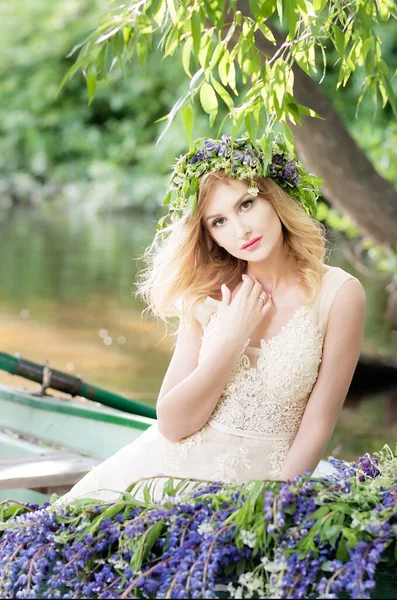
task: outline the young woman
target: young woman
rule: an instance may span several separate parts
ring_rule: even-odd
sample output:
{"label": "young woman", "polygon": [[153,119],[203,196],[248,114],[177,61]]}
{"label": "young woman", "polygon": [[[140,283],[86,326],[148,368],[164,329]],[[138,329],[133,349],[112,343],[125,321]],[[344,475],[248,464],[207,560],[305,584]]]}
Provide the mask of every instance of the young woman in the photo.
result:
{"label": "young woman", "polygon": [[226,135],[219,140],[198,140],[194,148],[180,158],[175,167],[167,200],[172,223],[159,231],[145,255],[147,264],[137,288],[155,317],[180,317],[176,346],[157,400],[158,421],[136,440],[87,474],[62,500],[85,496],[112,499],[138,478],[160,475],[242,483],[252,479],[286,480],[316,468],[332,435],[359,357],[365,321],[365,294],[360,281],[342,269],[325,265],[326,246],[323,226],[313,217],[319,181],[290,156],[281,138],[274,143],[269,161],[260,147],[244,139],[233,142]]}

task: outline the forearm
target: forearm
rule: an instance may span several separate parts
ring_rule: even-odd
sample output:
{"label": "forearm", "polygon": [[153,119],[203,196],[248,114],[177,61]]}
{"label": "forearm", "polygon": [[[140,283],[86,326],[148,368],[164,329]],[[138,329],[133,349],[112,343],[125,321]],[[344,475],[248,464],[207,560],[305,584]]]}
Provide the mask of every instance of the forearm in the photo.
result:
{"label": "forearm", "polygon": [[280,474],[279,479],[284,481],[288,480],[292,480],[298,475],[304,474],[307,468],[312,473],[322,458],[332,434],[332,432],[327,428],[324,429],[316,428],[316,430],[306,430],[299,431],[288,453]]}
{"label": "forearm", "polygon": [[219,341],[213,347],[207,356],[189,376],[164,395],[157,407],[158,426],[161,433],[170,440],[175,442],[199,430],[208,420],[218,401],[243,348],[241,344]]}

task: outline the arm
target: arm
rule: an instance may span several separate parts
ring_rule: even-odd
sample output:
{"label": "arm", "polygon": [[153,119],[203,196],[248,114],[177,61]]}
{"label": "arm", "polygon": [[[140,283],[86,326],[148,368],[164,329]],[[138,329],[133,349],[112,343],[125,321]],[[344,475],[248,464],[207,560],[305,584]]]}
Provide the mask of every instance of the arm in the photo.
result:
{"label": "arm", "polygon": [[195,320],[193,324],[188,324],[185,319],[181,318],[175,350],[160,390],[157,406],[158,427],[160,432],[171,441],[175,442],[194,433],[205,425],[214,409],[243,348],[242,344],[234,343],[222,338],[215,343],[206,358],[198,366],[198,356],[201,343],[202,331],[201,325]]}
{"label": "arm", "polygon": [[334,430],[354,373],[358,360],[364,333],[366,302],[365,292],[361,283],[356,280],[347,280],[338,291],[332,304],[329,315],[323,350],[322,361],[317,380],[314,386],[296,437],[290,449],[279,477],[283,480],[292,479],[296,476],[304,473],[306,469],[313,471],[321,459]]}

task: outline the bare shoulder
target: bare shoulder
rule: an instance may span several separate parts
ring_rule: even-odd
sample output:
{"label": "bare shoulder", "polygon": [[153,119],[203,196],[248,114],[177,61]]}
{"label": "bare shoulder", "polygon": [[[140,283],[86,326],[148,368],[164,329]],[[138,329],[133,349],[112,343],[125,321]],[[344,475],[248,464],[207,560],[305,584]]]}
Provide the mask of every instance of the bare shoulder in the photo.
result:
{"label": "bare shoulder", "polygon": [[342,284],[336,293],[335,298],[331,306],[329,318],[330,326],[338,327],[342,326],[353,327],[360,327],[365,320],[366,308],[366,295],[365,290],[361,282],[355,277],[346,279]]}

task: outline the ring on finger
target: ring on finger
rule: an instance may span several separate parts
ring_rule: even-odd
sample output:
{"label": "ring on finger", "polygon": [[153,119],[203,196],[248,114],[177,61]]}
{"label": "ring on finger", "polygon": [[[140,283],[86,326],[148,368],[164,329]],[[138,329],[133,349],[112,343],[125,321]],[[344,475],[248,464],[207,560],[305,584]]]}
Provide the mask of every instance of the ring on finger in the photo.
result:
{"label": "ring on finger", "polygon": [[267,297],[260,295],[262,296],[257,297],[260,299],[264,302],[265,302],[266,298]]}

